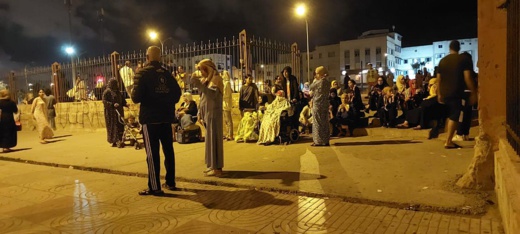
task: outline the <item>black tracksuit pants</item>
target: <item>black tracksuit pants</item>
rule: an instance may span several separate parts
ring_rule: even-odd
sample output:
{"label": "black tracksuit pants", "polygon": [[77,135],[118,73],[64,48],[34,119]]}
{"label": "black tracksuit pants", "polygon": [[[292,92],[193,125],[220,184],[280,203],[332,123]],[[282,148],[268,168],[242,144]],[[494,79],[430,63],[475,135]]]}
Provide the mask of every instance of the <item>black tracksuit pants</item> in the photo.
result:
{"label": "black tracksuit pants", "polygon": [[162,149],[165,157],[164,164],[166,172],[166,184],[170,186],[176,186],[175,179],[175,158],[173,146],[173,141],[172,128],[170,123],[160,123],[156,124],[143,124],[143,136],[147,158],[146,157],[148,168],[148,186],[150,190],[161,190],[160,177],[160,158],[159,145],[162,145]]}

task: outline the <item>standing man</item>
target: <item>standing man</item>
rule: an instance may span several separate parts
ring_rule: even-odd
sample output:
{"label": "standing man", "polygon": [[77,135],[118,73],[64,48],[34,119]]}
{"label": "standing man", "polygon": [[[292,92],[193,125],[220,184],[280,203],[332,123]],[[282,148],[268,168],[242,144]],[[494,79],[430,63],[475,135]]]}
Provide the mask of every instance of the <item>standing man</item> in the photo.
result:
{"label": "standing man", "polygon": [[437,80],[439,84],[438,96],[439,103],[444,103],[448,109],[448,135],[444,147],[448,149],[458,148],[461,147],[453,143],[452,139],[457,128],[457,127],[463,106],[462,102],[464,97],[466,88],[470,91],[469,104],[471,105],[475,104],[477,97],[476,89],[472,79],[473,64],[467,56],[462,56],[458,54],[460,48],[460,44],[456,39],[450,42],[450,53],[440,61],[437,74]]}
{"label": "standing man", "polygon": [[257,86],[252,81],[252,76],[248,74],[246,77],[245,84],[241,87],[240,91],[239,104],[239,109],[241,113],[242,118],[244,116],[244,112],[246,109],[250,110],[254,109],[255,112],[257,109],[258,100],[259,92]]}
{"label": "standing man", "polygon": [[372,67],[374,66],[370,63],[367,63],[368,70],[367,73],[367,95],[368,97],[372,88],[377,82],[379,75],[377,70]]}
{"label": "standing man", "polygon": [[[134,88],[132,92],[131,98],[134,103],[141,103],[139,115],[139,120],[143,128],[143,137],[147,156],[148,174],[148,189],[139,192],[139,195],[151,195],[160,196],[164,194],[161,187],[171,190],[176,190],[175,173],[175,161],[173,145],[172,124],[175,117],[175,104],[179,101],[181,94],[179,86],[172,76],[170,72],[159,62],[161,58],[161,50],[156,46],[152,46],[147,49],[146,56],[148,64],[138,72],[134,79]],[[159,144],[161,144],[165,158],[164,164],[166,171],[166,182],[160,186],[160,159]]]}
{"label": "standing man", "polygon": [[299,88],[299,84],[297,78],[293,75],[292,74],[292,69],[290,66],[286,66],[283,70],[282,73],[285,78],[288,82],[287,97],[290,102],[294,104],[295,103],[300,99],[299,94],[300,89]]}
{"label": "standing man", "polygon": [[121,77],[127,94],[129,96],[131,95],[131,91],[133,86],[134,72],[132,68],[130,66],[130,61],[126,61],[125,64],[119,71]]}

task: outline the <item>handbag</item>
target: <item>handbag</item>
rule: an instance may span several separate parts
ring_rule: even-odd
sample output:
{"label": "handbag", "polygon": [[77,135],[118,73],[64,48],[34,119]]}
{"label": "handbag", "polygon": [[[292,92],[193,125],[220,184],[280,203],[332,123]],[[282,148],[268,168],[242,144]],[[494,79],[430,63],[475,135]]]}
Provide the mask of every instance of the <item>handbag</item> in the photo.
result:
{"label": "handbag", "polygon": [[22,129],[22,125],[20,121],[15,121],[15,123],[17,131],[21,131]]}

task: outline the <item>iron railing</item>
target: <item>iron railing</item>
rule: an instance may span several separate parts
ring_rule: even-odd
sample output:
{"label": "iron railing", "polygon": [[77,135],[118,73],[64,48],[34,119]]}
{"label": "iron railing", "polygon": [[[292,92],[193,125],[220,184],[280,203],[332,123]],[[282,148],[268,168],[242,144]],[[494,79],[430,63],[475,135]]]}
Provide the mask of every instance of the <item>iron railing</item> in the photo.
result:
{"label": "iron railing", "polygon": [[[162,59],[165,66],[172,72],[176,71],[178,66],[183,66],[188,74],[194,73],[195,65],[199,61],[206,58],[212,59],[220,71],[226,70],[230,73],[233,90],[238,93],[246,74],[251,74],[260,91],[269,91],[263,86],[268,83],[274,84],[275,79],[285,66],[292,66],[294,75],[300,80],[302,74],[300,53],[296,44],[289,44],[258,37],[248,37],[244,30],[236,37],[226,38],[218,40],[181,45],[164,48]],[[139,63],[144,63],[146,59],[145,50],[118,53],[114,52],[110,55],[94,58],[75,59],[62,63],[54,63],[49,67],[31,68],[11,73],[8,78],[10,89],[15,90],[13,100],[29,99],[36,96],[40,89],[51,89],[59,102],[64,102],[78,100],[99,100],[107,80],[113,77],[118,79],[122,83],[121,75],[119,73],[120,68],[128,61],[131,68],[135,71]],[[84,86],[83,94],[77,94]],[[189,84],[186,90],[191,90]],[[126,93],[123,87],[122,91]]]}
{"label": "iron railing", "polygon": [[520,77],[519,79],[520,73],[520,0],[510,0],[507,9],[507,70],[506,83],[507,87],[506,96],[506,129],[508,141],[516,152],[516,153],[520,155]]}

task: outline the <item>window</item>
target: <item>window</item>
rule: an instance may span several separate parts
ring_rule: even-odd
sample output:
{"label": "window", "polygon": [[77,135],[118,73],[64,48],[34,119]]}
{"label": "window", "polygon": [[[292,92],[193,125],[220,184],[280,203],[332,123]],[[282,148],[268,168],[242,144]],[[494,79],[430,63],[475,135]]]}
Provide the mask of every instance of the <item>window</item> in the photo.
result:
{"label": "window", "polygon": [[391,53],[389,54],[394,55],[394,51],[395,50],[391,49]]}
{"label": "window", "polygon": [[376,67],[381,67],[381,62],[376,62]]}
{"label": "window", "polygon": [[350,57],[350,51],[348,50],[347,49],[344,53],[344,58],[349,59]]}
{"label": "window", "polygon": [[414,51],[417,52],[417,50]]}
{"label": "window", "polygon": [[431,57],[427,57],[426,60],[426,62],[430,62],[432,60]]}
{"label": "window", "polygon": [[443,45],[438,45],[438,48],[443,48]]}
{"label": "window", "polygon": [[381,47],[376,47],[376,55],[380,55],[381,53]]}
{"label": "window", "polygon": [[360,53],[359,49],[356,49],[354,53],[355,61],[355,63],[360,63]]}
{"label": "window", "polygon": [[350,65],[348,64],[349,65],[345,65],[345,69],[348,70],[350,70]]}
{"label": "window", "polygon": [[406,58],[404,61],[404,64],[408,64],[408,60]]}
{"label": "window", "polygon": [[395,51],[397,52],[401,52],[401,47],[397,45],[395,45]]}
{"label": "window", "polygon": [[365,50],[365,55],[368,56],[366,55],[370,56],[370,49],[368,48],[366,49]]}
{"label": "window", "polygon": [[329,58],[334,57],[335,57],[335,52],[328,52],[328,56]]}

